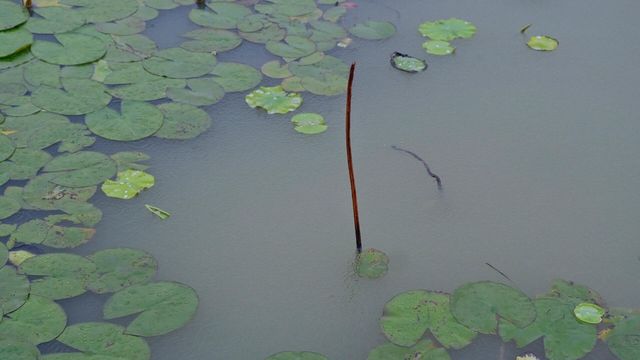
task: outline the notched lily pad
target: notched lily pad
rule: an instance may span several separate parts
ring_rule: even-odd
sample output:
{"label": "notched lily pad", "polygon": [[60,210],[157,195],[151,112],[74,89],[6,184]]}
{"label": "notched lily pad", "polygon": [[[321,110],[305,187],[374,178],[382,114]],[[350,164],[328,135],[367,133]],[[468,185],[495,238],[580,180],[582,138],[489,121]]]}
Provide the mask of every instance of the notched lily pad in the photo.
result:
{"label": "notched lily pad", "polygon": [[125,248],[113,248],[99,251],[87,257],[90,260],[96,265],[95,276],[92,276],[86,287],[93,292],[100,294],[114,292],[135,284],[142,284],[151,280],[157,271],[157,261],[149,254],[140,250]]}
{"label": "notched lily pad", "polygon": [[261,87],[246,95],[245,100],[250,107],[255,108],[259,107],[265,110],[270,114],[284,114],[296,110],[302,103],[302,97],[298,94],[285,92],[281,86],[276,86],[272,87]]}
{"label": "notched lily pad", "polygon": [[391,55],[390,62],[394,68],[405,72],[414,73],[420,72],[426,70],[428,65],[424,60],[410,56],[409,55],[397,52],[395,52]]}
{"label": "notched lily pad", "polygon": [[152,187],[155,183],[155,178],[151,175],[143,171],[137,170],[128,170],[118,172],[116,180],[107,180],[102,184],[101,189],[107,196],[122,199],[130,199],[138,195],[141,191]]}
{"label": "notched lily pad", "polygon": [[322,115],[314,113],[301,113],[292,117],[291,121],[294,125],[294,130],[300,133],[309,135],[318,134],[325,132],[328,128]]}
{"label": "notched lily pad", "polygon": [[110,108],[104,108],[96,112],[88,114],[85,119],[85,122],[90,131],[97,135],[107,139],[119,141],[132,141],[142,139],[152,135],[162,127],[163,123],[163,113],[155,106],[148,103],[136,101],[123,101],[121,104],[121,109],[120,113]]}
{"label": "notched lily pad", "polygon": [[106,45],[100,38],[78,33],[65,33],[54,35],[59,43],[43,40],[37,40],[30,49],[33,55],[42,60],[49,63],[61,65],[76,65],[90,63],[103,57],[106,52]]}
{"label": "notched lily pad", "polygon": [[164,117],[164,121],[162,126],[154,136],[169,139],[190,139],[198,136],[208,129],[211,125],[211,119],[205,111],[192,105],[176,103],[166,103],[158,106]]}
{"label": "notched lily pad", "polygon": [[145,340],[139,337],[125,334],[123,327],[109,323],[90,322],[86,323],[75,324],[67,327],[64,331],[56,340],[70,347],[80,351],[83,353],[73,353],[80,355],[84,353],[85,357],[76,357],[71,359],[116,359],[139,360],[149,360],[151,356],[150,350]]}
{"label": "notched lily pad", "polygon": [[31,257],[20,264],[19,268],[19,272],[30,276],[39,276],[31,281],[31,294],[39,295],[54,300],[70,298],[83,294],[89,277],[96,271],[96,265],[88,259],[74,254],[58,253],[50,253]]}
{"label": "notched lily pad", "polygon": [[44,110],[63,115],[83,115],[104,108],[111,100],[111,96],[106,92],[106,88],[99,82],[87,79],[61,78],[63,89],[46,86],[41,86],[33,92],[31,100],[34,105]]}
{"label": "notched lily pad", "polygon": [[8,314],[18,309],[24,304],[28,297],[30,288],[30,284],[26,276],[17,274],[15,269],[9,266],[0,267],[0,313],[4,314]]}
{"label": "notched lily pad", "polygon": [[75,153],[64,155],[55,158],[46,165],[43,170],[48,173],[53,174],[49,180],[51,182],[62,186],[73,187],[84,187],[98,184],[111,177],[116,173],[116,166],[114,161],[110,158],[102,153],[87,151],[83,151]]}

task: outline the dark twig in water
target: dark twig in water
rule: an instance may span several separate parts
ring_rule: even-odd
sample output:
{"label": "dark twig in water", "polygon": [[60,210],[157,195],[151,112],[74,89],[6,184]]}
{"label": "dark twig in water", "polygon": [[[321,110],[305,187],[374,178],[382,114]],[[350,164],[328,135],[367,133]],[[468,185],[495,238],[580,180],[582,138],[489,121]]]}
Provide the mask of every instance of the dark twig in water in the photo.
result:
{"label": "dark twig in water", "polygon": [[358,253],[361,253],[362,247],[357,198],[355,178],[353,167],[350,132],[351,126],[351,109],[352,89],[356,64],[352,63],[350,70],[347,90],[346,111],[345,127],[346,133],[346,147],[348,167],[351,191],[353,213],[356,243],[356,249]]}
{"label": "dark twig in water", "polygon": [[494,270],[506,279],[511,282],[514,283],[512,279],[511,279],[503,272],[498,269],[494,266],[487,262],[485,264]]}
{"label": "dark twig in water", "polygon": [[425,168],[429,176],[430,176],[436,180],[437,186],[439,190],[442,190],[442,182],[439,176],[432,172],[428,164],[419,156],[413,152],[412,151],[401,148],[395,145],[390,146],[395,150],[403,152],[408,154],[415,158],[417,160],[421,162]]}

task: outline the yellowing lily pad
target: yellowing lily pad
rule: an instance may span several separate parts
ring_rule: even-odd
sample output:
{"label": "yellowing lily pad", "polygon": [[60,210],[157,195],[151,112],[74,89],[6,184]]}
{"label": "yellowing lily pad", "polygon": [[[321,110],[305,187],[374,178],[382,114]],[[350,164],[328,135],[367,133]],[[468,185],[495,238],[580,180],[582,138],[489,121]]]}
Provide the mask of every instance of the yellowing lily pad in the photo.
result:
{"label": "yellowing lily pad", "polygon": [[540,36],[532,36],[527,43],[527,46],[534,50],[541,51],[552,51],[556,49],[559,45],[559,41],[552,37],[544,35]]}

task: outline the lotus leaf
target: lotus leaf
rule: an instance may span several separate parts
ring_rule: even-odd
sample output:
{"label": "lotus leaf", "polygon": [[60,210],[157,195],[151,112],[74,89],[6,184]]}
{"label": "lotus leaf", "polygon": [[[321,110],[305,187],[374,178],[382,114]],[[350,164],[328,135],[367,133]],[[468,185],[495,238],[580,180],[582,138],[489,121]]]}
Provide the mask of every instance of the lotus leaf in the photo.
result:
{"label": "lotus leaf", "polygon": [[206,29],[199,29],[188,32],[182,36],[194,40],[183,42],[180,46],[184,49],[195,52],[210,52],[217,53],[231,50],[237,47],[241,44],[242,40],[238,35],[232,32],[224,30]]}
{"label": "lotus leaf", "polygon": [[0,196],[0,220],[7,218],[13,215],[18,212],[21,208],[21,204],[17,201],[9,197],[5,196]]}
{"label": "lotus leaf", "polygon": [[133,35],[141,32],[145,30],[146,26],[145,21],[139,18],[134,16],[113,22],[99,23],[95,25],[95,29],[103,33],[123,36],[126,35]]}
{"label": "lotus leaf", "polygon": [[14,143],[11,138],[7,137],[6,135],[0,134],[0,162],[1,162],[11,157],[15,151],[15,147]]}
{"label": "lotus leaf", "polygon": [[455,48],[450,43],[446,41],[434,40],[430,40],[425,42],[422,46],[427,53],[434,55],[449,55],[455,52]]}
{"label": "lotus leaf", "polygon": [[60,156],[53,159],[44,167],[43,171],[56,175],[48,181],[62,186],[73,187],[84,187],[98,184],[111,177],[116,173],[116,166],[114,161],[107,156],[101,153],[88,151],[79,152]]}
{"label": "lotus leaf", "polygon": [[28,48],[33,42],[33,37],[31,33],[22,26],[8,30],[0,31],[0,57],[4,57],[12,55],[21,51]]}
{"label": "lotus leaf", "polygon": [[34,89],[42,85],[58,88],[62,86],[60,80],[60,66],[54,64],[50,64],[39,60],[35,60],[27,64],[23,67],[23,74],[25,82],[29,87]]}
{"label": "lotus leaf", "polygon": [[16,274],[15,268],[5,266],[0,269],[0,313],[4,314],[8,314],[16,310],[22,306],[28,298],[30,286],[29,282],[26,276]]}
{"label": "lotus leaf", "polygon": [[521,291],[500,283],[486,281],[466,284],[456,289],[451,298],[451,308],[453,316],[462,324],[473,330],[486,334],[495,334],[497,330],[498,317],[509,321],[519,328],[523,328],[532,323],[536,317],[536,309],[530,299]]}
{"label": "lotus leaf", "polygon": [[61,4],[80,7],[74,11],[78,11],[80,15],[86,18],[88,22],[93,23],[107,22],[122,19],[131,15],[138,10],[138,1],[122,0],[111,0],[107,1],[91,0],[60,0]]}
{"label": "lotus leaf", "polygon": [[616,323],[616,326],[614,327],[606,338],[606,342],[611,352],[621,360],[637,360],[640,356],[640,343],[637,341],[640,337],[640,316],[634,314]]}
{"label": "lotus leaf", "polygon": [[106,44],[98,38],[91,36],[78,33],[65,33],[55,35],[59,44],[44,40],[38,40],[32,45],[31,50],[34,56],[46,62],[61,65],[74,65],[90,63],[103,57],[106,52]]}
{"label": "lotus leaf", "polygon": [[188,139],[196,137],[208,129],[211,125],[211,119],[206,112],[192,105],[176,103],[166,103],[158,106],[164,115],[164,122],[162,126],[154,136],[170,139]]}
{"label": "lotus leaf", "polygon": [[143,0],[146,5],[156,9],[163,10],[168,10],[173,9],[179,6],[177,3],[172,0]]}
{"label": "lotus leaf", "polygon": [[57,210],[69,205],[63,205],[66,203],[83,203],[92,197],[96,190],[96,186],[80,187],[68,187],[57,185],[51,181],[59,175],[52,172],[52,174],[43,174],[33,178],[23,187],[22,198],[25,202],[24,207],[29,209],[48,210]]}
{"label": "lotus leaf", "polygon": [[433,40],[450,41],[459,38],[463,38],[467,39],[473,37],[477,30],[474,24],[467,21],[455,18],[452,18],[444,20],[438,20],[431,22],[425,22],[419,25],[419,31],[424,37],[428,37]]}
{"label": "lotus leaf", "polygon": [[149,167],[146,165],[138,164],[138,162],[150,160],[149,156],[141,152],[126,152],[121,152],[111,155],[111,157],[116,163],[118,172],[120,172],[131,169],[132,170],[145,170]]}
{"label": "lotus leaf", "polygon": [[[1,242],[0,243],[0,268],[4,266],[9,258],[9,252],[5,244]],[[1,224],[0,224],[1,227],[3,225]]]}
{"label": "lotus leaf", "polygon": [[157,282],[147,284],[133,285],[114,294],[105,304],[103,311],[105,319],[113,319],[140,313],[127,327],[126,334],[142,336],[156,336],[165,334],[184,326],[194,315],[198,305],[198,298],[194,290],[183,284],[172,282]]}
{"label": "lotus leaf", "polygon": [[170,213],[157,207],[151,205],[145,204],[145,206],[149,211],[163,220],[168,219],[171,215]]}
{"label": "lotus leaf", "polygon": [[331,8],[330,8],[325,11],[323,15],[323,19],[332,22],[337,22],[346,14],[347,10],[347,9],[341,6],[335,6]]}
{"label": "lotus leaf", "polygon": [[369,20],[362,23],[354,25],[353,27],[349,28],[349,32],[353,35],[363,39],[370,40],[379,40],[386,39],[394,35],[396,31],[395,27],[392,23],[385,21],[377,21]]}
{"label": "lotus leaf", "polygon": [[395,68],[399,70],[411,73],[415,73],[423,71],[427,69],[427,64],[424,60],[413,57],[402,53],[394,52],[391,57],[391,65]]}
{"label": "lotus leaf", "polygon": [[[87,357],[79,358],[85,360],[94,359],[98,360],[115,359],[138,360],[149,360],[151,356],[149,348],[147,344],[142,338],[125,334],[123,327],[114,324],[106,323],[90,322],[71,325],[66,328],[57,340],[62,343],[70,347],[78,350],[92,357]],[[60,359],[79,359],[77,358],[65,358],[64,356]]]}
{"label": "lotus leaf", "polygon": [[32,96],[32,103],[36,106],[44,110],[64,115],[83,115],[103,108],[110,102],[111,96],[105,90],[104,86],[98,82],[91,80],[84,79],[62,78],[62,84],[65,90],[42,86],[35,91]]}
{"label": "lotus leaf", "polygon": [[[326,131],[328,127],[325,122],[323,117],[321,115],[314,113],[301,113],[292,117],[291,121],[294,125],[294,130],[301,133],[310,135],[317,134],[321,133]],[[364,270],[361,263],[360,269]]]}
{"label": "lotus leaf", "polygon": [[11,1],[1,0],[0,3],[0,31],[1,31],[13,28],[25,22],[29,19],[29,15],[28,11],[21,6]]}
{"label": "lotus leaf", "polygon": [[264,360],[328,360],[328,358],[321,354],[313,352],[308,352],[304,351],[300,352],[288,351],[280,352],[269,356]]}
{"label": "lotus leaf", "polygon": [[550,36],[543,35],[541,36],[532,36],[527,43],[527,46],[534,50],[543,51],[552,51],[557,48],[559,44],[558,40]]}
{"label": "lotus leaf", "polygon": [[270,41],[266,43],[266,49],[274,55],[290,59],[295,59],[309,55],[316,51],[316,47],[314,42],[306,38],[299,36],[290,35],[284,38],[284,42],[274,41]]}
{"label": "lotus leaf", "polygon": [[397,295],[386,304],[380,323],[383,333],[392,343],[402,346],[412,346],[422,339],[425,332],[429,329],[440,344],[447,348],[459,349],[469,345],[476,336],[475,332],[457,322],[450,312],[450,294],[433,292],[422,290],[414,290]]}
{"label": "lotus leaf", "polygon": [[193,9],[189,14],[189,18],[193,22],[201,26],[219,29],[232,29],[236,28],[238,21],[251,14],[251,10],[241,4],[218,2],[216,3],[208,3],[207,6],[215,12],[211,12],[203,9]]}
{"label": "lotus leaf", "polygon": [[132,101],[123,101],[121,104],[121,111],[120,113],[110,108],[104,108],[96,112],[86,115],[85,122],[88,128],[95,134],[107,139],[121,141],[132,141],[142,139],[152,135],[162,127],[163,123],[163,117],[162,113],[156,106],[144,102]]}
{"label": "lotus leaf", "polygon": [[266,63],[260,68],[263,74],[269,77],[279,79],[283,79],[292,76],[291,72],[288,69],[288,64],[281,64],[279,60],[274,60]]}
{"label": "lotus leaf", "polygon": [[244,39],[251,42],[265,44],[271,41],[279,41],[285,38],[286,32],[285,30],[281,28],[276,24],[271,23],[262,29],[258,31],[252,32],[239,32],[239,35]]}
{"label": "lotus leaf", "polygon": [[78,12],[70,8],[58,7],[48,7],[44,8],[37,8],[33,11],[41,17],[31,17],[26,24],[27,29],[32,33],[43,34],[53,34],[70,32],[84,25],[85,23],[85,18]]}
{"label": "lotus leaf", "polygon": [[101,187],[102,190],[107,196],[122,199],[131,199],[141,192],[142,190],[147,189],[153,186],[155,182],[155,180],[153,176],[142,171],[136,170],[126,170],[118,173],[117,180],[106,180]]}
{"label": "lotus leaf", "polygon": [[250,107],[255,108],[259,107],[265,110],[270,114],[284,114],[296,110],[302,103],[302,97],[298,94],[285,92],[281,86],[276,86],[274,87],[262,87],[252,92],[245,97],[245,100]]}
{"label": "lotus leaf", "polygon": [[29,50],[25,50],[10,56],[2,58],[0,58],[0,70],[13,68],[29,61],[34,57]]}
{"label": "lotus leaf", "polygon": [[281,15],[287,17],[297,17],[309,14],[317,10],[317,6],[313,0],[279,0],[275,1],[269,1],[273,4],[268,5],[262,4],[255,5],[255,9],[261,13],[273,15]]}
{"label": "lotus leaf", "polygon": [[140,61],[149,57],[157,50],[157,46],[154,41],[143,35],[139,34],[123,36],[112,35],[111,38],[114,41],[107,47],[107,53],[104,58],[107,62],[120,62],[122,63]]}
{"label": "lotus leaf", "polygon": [[39,276],[39,278],[31,281],[31,293],[54,300],[70,298],[83,294],[90,276],[94,274],[96,270],[96,265],[91,261],[78,255],[61,253],[50,253],[29,258],[20,264],[19,269],[20,273],[31,276]]}
{"label": "lotus leaf", "polygon": [[10,338],[8,339],[0,339],[0,358],[4,359],[19,360],[37,360],[41,359],[39,349],[34,345],[18,339]]}
{"label": "lotus leaf", "polygon": [[96,275],[91,278],[87,286],[87,288],[93,292],[101,294],[118,291],[131,285],[147,283],[152,279],[157,270],[157,261],[149,254],[140,250],[125,248],[113,248],[99,251],[87,257],[90,260],[97,265]]}
{"label": "lotus leaf", "polygon": [[226,92],[237,92],[249,90],[254,88],[262,81],[262,76],[260,72],[251,66],[239,63],[219,63],[211,72],[216,82],[222,86]]}
{"label": "lotus leaf", "polygon": [[383,344],[373,349],[369,354],[367,360],[411,359],[430,360],[450,360],[450,357],[446,350],[438,347],[430,340],[422,340],[414,346],[409,348],[400,346],[390,343]]}
{"label": "lotus leaf", "polygon": [[209,78],[187,79],[187,85],[190,89],[182,88],[167,88],[167,96],[174,101],[197,106],[202,106],[213,105],[222,99],[226,93],[224,89],[215,79]]}
{"label": "lotus leaf", "polygon": [[546,357],[551,360],[575,360],[581,358],[592,350],[596,342],[596,328],[592,325],[579,322],[572,314],[573,310],[571,304],[566,303],[559,299],[543,297],[534,300],[537,316],[534,322],[526,327],[522,328],[517,327],[508,321],[500,321],[500,335],[504,341],[515,340],[517,346],[522,347],[543,336]]}
{"label": "lotus leaf", "polygon": [[149,101],[161,99],[166,97],[169,88],[180,88],[185,86],[186,84],[185,80],[181,79],[160,78],[157,80],[145,81],[121,86],[109,89],[109,93],[116,97],[123,99],[135,101]]}
{"label": "lotus leaf", "polygon": [[50,341],[54,339],[61,334],[66,325],[67,319],[65,312],[59,305],[45,297],[38,296],[32,293],[27,301],[17,310],[7,315],[0,324],[0,338],[7,338],[14,337],[32,344],[36,345]]}
{"label": "lotus leaf", "polygon": [[179,48],[171,48],[156,52],[153,57],[144,60],[143,65],[145,69],[153,74],[173,78],[190,78],[199,77],[212,71],[216,63],[216,57],[210,54],[192,52]]}
{"label": "lotus leaf", "polygon": [[6,174],[13,180],[26,180],[36,175],[39,169],[47,163],[51,159],[51,155],[44,151],[25,148],[17,148],[9,159],[2,162],[0,162],[0,174]]}

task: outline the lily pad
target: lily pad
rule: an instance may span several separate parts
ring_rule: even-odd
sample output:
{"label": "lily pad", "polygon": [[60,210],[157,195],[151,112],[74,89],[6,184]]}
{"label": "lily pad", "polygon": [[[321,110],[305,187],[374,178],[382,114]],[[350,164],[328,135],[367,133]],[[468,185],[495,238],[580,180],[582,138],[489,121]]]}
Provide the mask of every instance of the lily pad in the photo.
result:
{"label": "lily pad", "polygon": [[164,220],[168,219],[171,215],[170,213],[155,206],[145,204],[145,208],[149,210],[152,213],[160,218],[160,219]]}
{"label": "lily pad", "polygon": [[183,88],[186,84],[185,80],[181,79],[160,78],[160,77],[156,80],[144,81],[120,86],[109,89],[109,93],[116,97],[127,100],[140,101],[147,101],[158,100],[167,97],[168,89],[171,88]]}
{"label": "lily pad", "polygon": [[0,242],[0,267],[3,267],[6,263],[9,258],[9,252],[7,248],[4,243]]}
{"label": "lily pad", "polygon": [[118,21],[112,22],[99,23],[95,25],[96,30],[102,33],[108,34],[125,36],[128,35],[133,35],[141,32],[145,30],[146,26],[145,21],[139,18],[133,16]]}
{"label": "lily pad", "polygon": [[5,57],[10,56],[28,48],[33,42],[33,37],[31,33],[22,26],[12,29],[8,30],[0,31],[0,57]]}
{"label": "lily pad", "polygon": [[190,89],[174,87],[167,89],[167,96],[174,101],[197,106],[205,106],[212,105],[220,101],[225,96],[225,90],[215,79],[209,78],[197,78],[187,80],[187,85]]}
{"label": "lily pad", "polygon": [[165,334],[184,326],[194,315],[198,305],[198,298],[194,290],[187,286],[176,282],[157,282],[149,284],[133,285],[118,292],[106,301],[103,311],[105,319],[113,319],[135,314],[139,314],[127,327],[126,334],[142,336],[156,336]]}
{"label": "lily pad", "polygon": [[455,18],[445,19],[431,22],[425,22],[419,25],[419,31],[424,37],[428,37],[433,40],[450,41],[459,38],[463,38],[467,39],[473,37],[477,30],[474,24],[467,21]]}
{"label": "lily pad", "polygon": [[311,54],[316,51],[316,46],[314,42],[304,37],[291,35],[284,38],[284,42],[272,41],[266,43],[266,49],[274,55],[289,59],[297,59]]}
{"label": "lily pad", "polygon": [[171,48],[156,52],[153,57],[143,60],[143,67],[150,73],[171,78],[190,78],[199,77],[212,71],[216,63],[216,58],[212,54],[191,52],[180,48]]}
{"label": "lily pad", "polygon": [[42,85],[58,88],[61,87],[60,76],[60,65],[50,64],[39,60],[35,60],[27,64],[23,68],[23,73],[26,84],[34,89]]}
{"label": "lily pad", "polygon": [[381,328],[385,336],[393,343],[400,346],[413,346],[423,337],[426,331],[430,330],[433,336],[446,348],[460,349],[470,344],[475,337],[476,333],[460,323],[451,315],[449,294],[419,290],[414,290],[398,294],[386,304],[380,323]]}
{"label": "lily pad", "polygon": [[85,118],[85,122],[88,128],[95,134],[107,139],[121,141],[132,141],[142,139],[152,135],[163,126],[163,114],[156,106],[144,102],[130,101],[123,101],[121,104],[121,111],[120,113],[110,108],[104,108],[96,112],[88,114]]}
{"label": "lily pad", "polygon": [[98,38],[91,36],[78,33],[66,33],[54,35],[58,43],[43,40],[37,40],[30,49],[33,55],[42,60],[49,63],[61,65],[76,65],[90,63],[103,57],[106,52],[106,46],[104,42]]}
{"label": "lily pad", "polygon": [[32,253],[25,250],[14,250],[9,252],[9,262],[15,266],[17,267],[18,266],[23,262],[32,257],[37,255]]}
{"label": "lily pad", "polygon": [[60,210],[68,206],[64,204],[77,203],[87,204],[85,202],[95,194],[96,186],[78,187],[67,187],[56,184],[51,181],[59,175],[52,172],[52,174],[43,174],[33,178],[24,186],[22,194],[23,206],[25,208],[39,210]]}
{"label": "lily pad", "polygon": [[32,344],[36,345],[50,341],[60,335],[66,326],[67,318],[63,309],[55,302],[47,298],[31,294],[26,302],[17,310],[7,315],[0,323],[0,338],[7,338],[14,337]]}
{"label": "lily pad", "polygon": [[40,360],[40,353],[38,349],[35,345],[28,343],[22,340],[13,338],[7,339],[0,339],[0,358],[4,359],[21,360]]}
{"label": "lily pad", "polygon": [[30,288],[30,284],[26,276],[17,274],[15,269],[9,266],[0,267],[0,313],[4,314],[8,314],[18,309],[24,304],[28,297]]}
{"label": "lily pad", "polygon": [[20,225],[15,232],[11,234],[10,241],[15,243],[30,244],[41,244],[49,247],[58,248],[73,248],[81,245],[89,241],[95,233],[95,229],[77,227],[61,226],[39,219],[34,219]]}
{"label": "lily pad", "polygon": [[84,25],[85,23],[85,19],[79,12],[69,8],[61,7],[47,7],[43,8],[35,8],[33,11],[41,17],[31,17],[25,26],[30,32],[40,34],[53,34],[70,32]]}
{"label": "lily pad", "polygon": [[29,19],[29,14],[27,10],[14,2],[2,0],[0,3],[0,31],[10,29],[15,27],[25,22]]}
{"label": "lily pad", "polygon": [[157,270],[157,261],[149,254],[140,250],[125,248],[113,248],[99,251],[87,257],[90,260],[97,266],[96,275],[91,278],[87,288],[93,292],[101,294],[118,291],[126,287],[133,285],[147,283],[152,279]]}
{"label": "lily pad", "polygon": [[64,299],[74,297],[82,294],[86,291],[85,287],[90,277],[96,270],[96,265],[91,261],[78,255],[61,253],[50,253],[32,257],[21,263],[19,267],[19,272],[31,276],[38,276],[38,278],[31,281],[31,294],[39,295],[54,300]]}
{"label": "lily pad", "polygon": [[195,52],[210,52],[215,53],[227,51],[234,49],[242,43],[242,39],[236,34],[227,30],[205,29],[197,29],[182,35],[182,36],[193,40],[184,42],[179,46],[184,49]]}
{"label": "lily pad", "polygon": [[47,163],[51,159],[51,155],[44,151],[25,148],[17,148],[9,159],[2,162],[0,162],[0,174],[6,174],[13,180],[26,180],[36,175],[39,169]]}
{"label": "lily pad", "polygon": [[116,180],[106,180],[101,187],[102,190],[107,196],[122,199],[131,199],[141,192],[142,190],[150,188],[155,184],[155,178],[151,175],[142,171],[136,170],[126,170],[121,172],[118,172]]}
{"label": "lily pad", "polygon": [[196,137],[208,129],[211,125],[211,119],[206,112],[194,106],[185,104],[175,103],[167,103],[157,106],[164,115],[164,122],[162,126],[154,136],[169,139],[188,139]]}
{"label": "lily pad", "polygon": [[361,253],[356,256],[355,267],[355,271],[357,275],[364,278],[375,279],[382,277],[387,273],[388,267],[389,259],[385,253],[376,249],[370,248],[371,249],[366,249]]}
{"label": "lily pad", "polygon": [[434,55],[449,55],[455,52],[455,48],[450,43],[446,41],[434,40],[430,40],[425,42],[422,46],[427,53]]}
{"label": "lily pad", "polygon": [[150,350],[147,344],[142,338],[125,334],[123,327],[114,324],[106,323],[91,322],[72,325],[67,327],[57,340],[66,345],[82,352],[87,355],[81,359],[116,359],[139,360],[149,360],[151,356]]}
{"label": "lily pad", "polygon": [[516,289],[500,283],[486,281],[466,284],[456,289],[451,298],[451,308],[453,316],[462,324],[474,330],[484,334],[497,334],[498,318],[506,319],[517,327],[522,328],[531,324],[536,318],[536,310],[531,300],[523,293]]}
{"label": "lily pad", "polygon": [[265,110],[270,114],[284,114],[296,110],[302,103],[302,97],[298,94],[285,92],[281,86],[275,86],[273,87],[262,87],[252,92],[245,97],[245,100],[250,107],[255,108],[259,107]]}
{"label": "lily pad", "polygon": [[249,90],[255,88],[262,80],[262,75],[259,71],[252,67],[241,63],[220,63],[210,72],[214,76],[214,80],[222,86],[226,92],[239,92]]}
{"label": "lily pad", "polygon": [[276,24],[271,23],[258,31],[252,32],[246,32],[240,31],[239,34],[242,38],[250,42],[265,44],[271,41],[279,41],[285,38],[287,32]]}
{"label": "lily pad", "polygon": [[551,36],[543,35],[532,36],[527,43],[527,46],[534,50],[541,51],[552,51],[556,49],[559,45],[559,41]]}
{"label": "lily pad", "polygon": [[109,0],[108,2],[104,1],[90,0],[60,0],[60,3],[66,5],[77,6],[78,8],[74,10],[87,19],[88,22],[93,23],[107,22],[122,19],[131,15],[138,10],[138,1],[122,0]]}
{"label": "lily pad", "polygon": [[445,349],[437,347],[431,340],[422,340],[414,346],[409,348],[400,346],[390,343],[383,344],[373,349],[368,355],[367,360],[379,360],[402,359],[438,360],[450,360],[451,358]]}
{"label": "lily pad", "polygon": [[85,79],[63,78],[61,80],[64,90],[46,86],[42,86],[33,92],[32,99],[32,103],[36,106],[44,110],[63,115],[83,115],[103,108],[110,102],[111,97],[106,91],[105,87],[101,83],[91,80]]}
{"label": "lily pad", "polygon": [[392,23],[385,21],[379,21],[369,20],[362,23],[357,24],[352,27],[348,29],[351,34],[360,38],[368,40],[381,40],[386,39],[394,35],[396,31],[395,27]]}
{"label": "lily pad", "polygon": [[391,65],[395,68],[399,70],[411,73],[415,73],[423,71],[427,69],[427,64],[424,60],[409,56],[410,55],[400,53],[395,51],[391,56]]}
{"label": "lily pad", "polygon": [[149,160],[150,158],[147,154],[140,152],[132,152],[126,151],[113,154],[111,157],[116,163],[118,171],[119,172],[131,169],[132,170],[140,170],[145,171],[148,167],[148,165],[140,164],[138,163],[140,162]]}
{"label": "lily pad", "polygon": [[637,360],[640,356],[640,344],[637,339],[640,339],[640,316],[636,315],[633,315],[617,323],[606,338],[606,342],[611,352],[620,360]]}
{"label": "lily pad", "polygon": [[577,319],[586,323],[593,324],[598,324],[602,322],[602,318],[605,314],[605,310],[601,307],[595,304],[589,303],[579,303],[574,309],[574,313]]}
{"label": "lily pad", "polygon": [[291,121],[294,125],[294,130],[301,133],[311,135],[315,134],[319,134],[326,131],[328,128],[323,117],[319,114],[313,113],[301,113],[292,117]]}
{"label": "lily pad", "polygon": [[15,150],[15,146],[12,140],[8,137],[2,134],[0,134],[0,162],[5,160],[11,157],[13,154]]}
{"label": "lily pad", "polygon": [[291,72],[288,69],[287,64],[281,64],[279,60],[274,60],[266,63],[260,68],[263,74],[269,77],[279,79],[283,79],[292,76]]}
{"label": "lily pad", "polygon": [[281,352],[269,356],[264,360],[328,360],[327,357],[319,353],[303,351],[299,352],[289,351]]}
{"label": "lily pad", "polygon": [[219,29],[232,29],[236,28],[238,21],[251,14],[251,10],[248,8],[240,4],[225,2],[218,2],[214,3],[208,3],[207,5],[213,12],[202,9],[193,9],[189,14],[189,19],[199,25]]}
{"label": "lily pad", "polygon": [[57,157],[52,160],[44,167],[43,171],[55,175],[48,181],[62,186],[73,187],[84,187],[98,184],[111,177],[116,174],[116,166],[114,161],[110,158],[102,153],[87,151],[82,151],[76,153],[64,155]]}
{"label": "lily pad", "polygon": [[21,204],[17,201],[9,197],[5,196],[0,196],[0,220],[7,218],[13,215],[18,212],[21,208]]}

